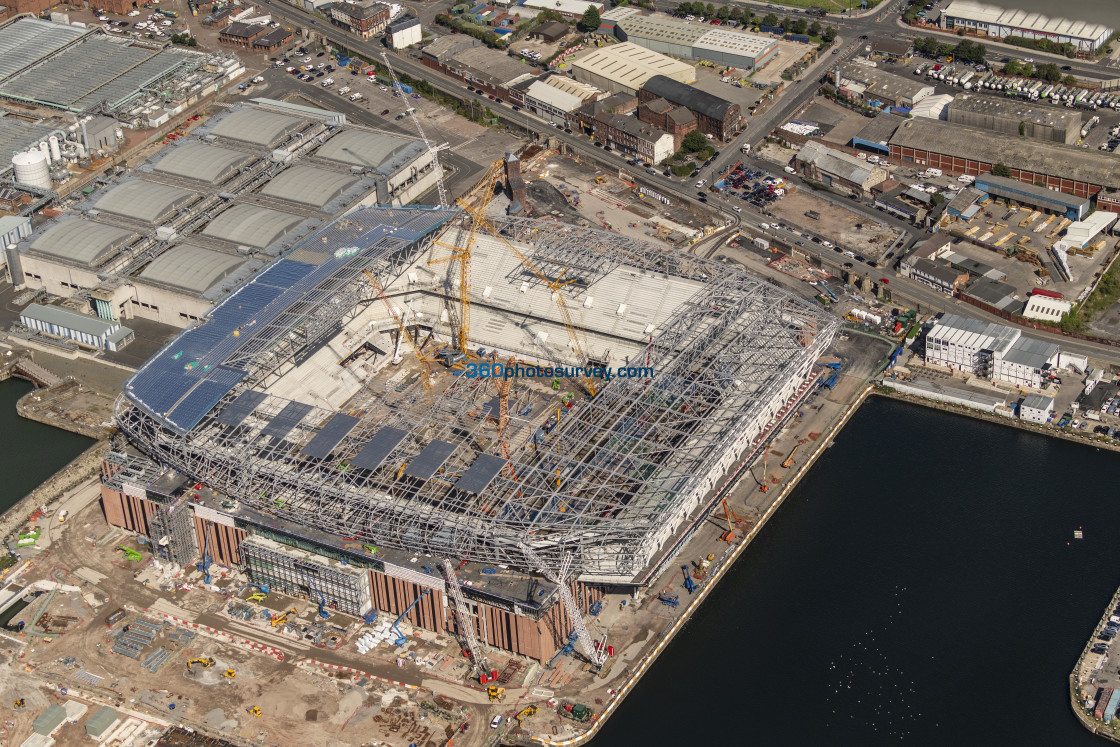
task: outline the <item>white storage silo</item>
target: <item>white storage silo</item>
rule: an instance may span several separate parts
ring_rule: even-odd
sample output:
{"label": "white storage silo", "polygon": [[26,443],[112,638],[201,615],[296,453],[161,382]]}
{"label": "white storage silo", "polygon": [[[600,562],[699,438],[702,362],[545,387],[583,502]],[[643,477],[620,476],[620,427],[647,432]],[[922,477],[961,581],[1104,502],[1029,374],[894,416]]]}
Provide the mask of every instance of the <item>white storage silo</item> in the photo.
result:
{"label": "white storage silo", "polygon": [[61,159],[61,154],[59,142],[59,138],[55,135],[51,135],[48,139],[51,161],[54,162]]}
{"label": "white storage silo", "polygon": [[46,156],[48,164],[51,162],[50,150],[47,142],[43,140],[38,146],[39,150]]}
{"label": "white storage silo", "polygon": [[14,168],[16,182],[49,190],[51,186],[47,154],[39,150],[31,150],[26,152],[22,152],[13,156],[12,161]]}

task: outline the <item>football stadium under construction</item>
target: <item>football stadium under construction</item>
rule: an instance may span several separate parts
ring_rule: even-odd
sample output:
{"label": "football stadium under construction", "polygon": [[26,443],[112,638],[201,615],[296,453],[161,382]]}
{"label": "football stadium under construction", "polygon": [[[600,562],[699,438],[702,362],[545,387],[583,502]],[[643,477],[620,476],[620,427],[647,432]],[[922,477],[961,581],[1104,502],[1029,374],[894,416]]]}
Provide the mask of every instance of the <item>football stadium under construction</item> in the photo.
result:
{"label": "football stadium under construction", "polygon": [[120,436],[103,463],[102,502],[109,523],[148,536],[167,562],[223,565],[244,571],[256,582],[361,618],[377,611],[403,615],[419,629],[457,634],[477,664],[481,644],[544,660],[565,646],[600,664],[606,648],[582,618],[605,593],[635,591],[666,567],[714,508],[717,484],[730,469],[762,452],[762,436],[792,416],[838,326],[830,317],[759,278],[712,261],[618,234],[486,212],[502,170],[499,161],[456,207],[360,206],[309,235],[220,301],[202,320],[182,332],[131,376],[116,407]]}

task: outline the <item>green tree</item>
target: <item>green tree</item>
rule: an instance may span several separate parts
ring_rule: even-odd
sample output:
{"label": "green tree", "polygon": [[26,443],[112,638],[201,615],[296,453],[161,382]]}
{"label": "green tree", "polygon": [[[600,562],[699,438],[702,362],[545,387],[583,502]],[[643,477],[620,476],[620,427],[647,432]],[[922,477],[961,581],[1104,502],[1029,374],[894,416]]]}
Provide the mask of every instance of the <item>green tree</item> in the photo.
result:
{"label": "green tree", "polygon": [[809,36],[814,37],[821,37],[821,26],[819,22],[814,21],[813,23],[809,25],[807,32]]}
{"label": "green tree", "polygon": [[937,56],[938,51],[940,47],[940,41],[935,37],[930,36],[923,37],[915,41],[915,49],[926,56],[933,57]]}
{"label": "green tree", "polygon": [[580,30],[586,32],[593,32],[599,28],[601,21],[599,12],[595,5],[589,4],[583,15],[577,25]]}
{"label": "green tree", "polygon": [[1075,76],[1071,75],[1066,75],[1061,81],[1063,85],[1068,86],[1077,86],[1078,82]]}
{"label": "green tree", "polygon": [[1000,162],[993,165],[990,172],[992,176],[1010,178],[1011,176],[1011,169],[1005,163]]}
{"label": "green tree", "polygon": [[827,43],[832,43],[835,39],[837,35],[837,30],[830,26],[825,29],[825,30],[822,36],[823,41]]}
{"label": "green tree", "polygon": [[718,10],[716,15],[719,20],[723,21],[727,21],[730,17],[730,10],[727,6],[721,6]]}
{"label": "green tree", "polygon": [[1035,71],[1034,67],[1030,64],[1025,64],[1025,63],[1021,65],[1019,74],[1024,77],[1032,78],[1035,77]]}
{"label": "green tree", "polygon": [[982,63],[985,59],[987,51],[983,44],[966,39],[957,44],[953,51],[954,59],[975,64]]}
{"label": "green tree", "polygon": [[743,10],[738,6],[734,6],[730,9],[729,16],[730,20],[737,23],[742,21],[744,16]]}
{"label": "green tree", "polygon": [[943,204],[946,200],[945,196],[939,193],[934,193],[931,197],[931,205],[936,206]]}
{"label": "green tree", "polygon": [[694,130],[686,134],[682,141],[681,150],[690,153],[696,152],[702,150],[707,147],[707,140],[703,133],[697,130]]}
{"label": "green tree", "polygon": [[951,44],[947,43],[943,43],[939,45],[937,53],[938,57],[945,57],[950,56],[953,54],[955,47]]}
{"label": "green tree", "polygon": [[772,12],[764,16],[762,20],[762,25],[773,27],[777,26],[779,20],[775,14]]}
{"label": "green tree", "polygon": [[714,17],[716,11],[714,5],[709,2],[705,7],[705,12],[704,14],[707,19],[710,19]]}
{"label": "green tree", "polygon": [[1060,69],[1055,63],[1042,63],[1037,66],[1036,73],[1039,78],[1044,81],[1053,83],[1059,81],[1062,77]]}
{"label": "green tree", "polygon": [[806,34],[808,23],[804,18],[800,18],[793,22],[791,26],[786,27],[787,31],[797,34]]}
{"label": "green tree", "polygon": [[1019,75],[1021,70],[1021,63],[1014,59],[1011,59],[1005,64],[1002,72],[1006,75]]}

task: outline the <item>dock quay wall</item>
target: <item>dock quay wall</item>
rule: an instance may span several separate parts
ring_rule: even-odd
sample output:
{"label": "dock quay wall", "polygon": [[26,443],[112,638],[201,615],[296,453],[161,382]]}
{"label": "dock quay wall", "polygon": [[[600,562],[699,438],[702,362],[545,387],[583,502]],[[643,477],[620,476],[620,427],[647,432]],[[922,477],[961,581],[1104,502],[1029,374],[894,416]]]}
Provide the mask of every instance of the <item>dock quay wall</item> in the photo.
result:
{"label": "dock quay wall", "polygon": [[0,537],[6,536],[26,523],[31,513],[42,506],[50,507],[52,503],[67,491],[97,476],[100,472],[105,442],[98,441],[11,507],[0,518]]}

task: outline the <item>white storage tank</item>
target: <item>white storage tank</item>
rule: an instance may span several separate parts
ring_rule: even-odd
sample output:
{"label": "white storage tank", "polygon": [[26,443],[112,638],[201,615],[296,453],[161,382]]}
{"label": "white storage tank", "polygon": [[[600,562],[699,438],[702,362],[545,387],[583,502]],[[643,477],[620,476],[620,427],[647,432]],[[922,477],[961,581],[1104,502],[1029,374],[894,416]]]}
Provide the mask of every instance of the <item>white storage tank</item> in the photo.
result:
{"label": "white storage tank", "polygon": [[12,161],[14,168],[16,182],[49,190],[51,186],[47,154],[39,150],[32,150],[14,155]]}
{"label": "white storage tank", "polygon": [[51,162],[50,151],[48,143],[44,141],[39,144],[38,149],[46,156],[48,164]]}
{"label": "white storage tank", "polygon": [[48,139],[51,161],[54,162],[60,160],[61,154],[59,143],[59,138],[55,135],[51,135]]}

